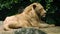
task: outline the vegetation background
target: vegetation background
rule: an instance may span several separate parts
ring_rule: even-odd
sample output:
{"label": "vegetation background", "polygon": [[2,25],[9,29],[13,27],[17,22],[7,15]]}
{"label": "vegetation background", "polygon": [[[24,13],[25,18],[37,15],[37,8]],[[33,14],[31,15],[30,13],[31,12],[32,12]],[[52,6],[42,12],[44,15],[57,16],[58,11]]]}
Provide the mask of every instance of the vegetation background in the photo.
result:
{"label": "vegetation background", "polygon": [[38,2],[42,4],[47,12],[47,14],[45,18],[43,20],[47,23],[52,24],[56,24],[54,25],[60,26],[60,0],[0,0],[0,20],[3,20],[8,16],[14,15],[18,13],[21,13],[25,7],[31,4],[31,3]]}

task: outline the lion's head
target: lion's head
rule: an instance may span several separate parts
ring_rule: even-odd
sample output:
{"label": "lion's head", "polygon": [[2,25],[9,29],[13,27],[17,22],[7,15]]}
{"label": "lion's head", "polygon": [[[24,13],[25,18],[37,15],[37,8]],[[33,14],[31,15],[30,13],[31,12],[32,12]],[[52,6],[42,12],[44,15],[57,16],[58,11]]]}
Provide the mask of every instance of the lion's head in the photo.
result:
{"label": "lion's head", "polygon": [[38,14],[42,17],[45,17],[46,13],[46,12],[43,7],[40,3],[33,3],[33,5],[32,3],[33,7],[37,14]]}

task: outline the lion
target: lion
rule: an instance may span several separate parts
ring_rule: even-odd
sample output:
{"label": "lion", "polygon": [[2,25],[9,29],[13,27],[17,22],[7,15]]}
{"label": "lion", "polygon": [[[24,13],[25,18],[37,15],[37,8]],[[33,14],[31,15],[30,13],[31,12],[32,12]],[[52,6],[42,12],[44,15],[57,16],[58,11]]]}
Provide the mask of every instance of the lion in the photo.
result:
{"label": "lion", "polygon": [[6,17],[6,18],[3,23],[3,29],[7,31],[11,30],[12,29],[24,28],[31,27],[43,28],[48,27],[51,25],[47,24],[41,20],[41,17],[45,17],[46,13],[46,12],[43,7],[40,3],[34,3],[30,5],[25,8],[21,14],[17,14],[15,15]]}

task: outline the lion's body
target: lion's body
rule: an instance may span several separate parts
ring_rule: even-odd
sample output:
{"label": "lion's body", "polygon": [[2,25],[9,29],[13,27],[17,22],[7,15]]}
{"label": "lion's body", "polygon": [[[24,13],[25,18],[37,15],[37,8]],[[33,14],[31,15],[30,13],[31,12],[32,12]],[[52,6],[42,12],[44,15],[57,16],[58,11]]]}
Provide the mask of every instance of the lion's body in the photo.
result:
{"label": "lion's body", "polygon": [[[39,27],[48,27],[49,25],[48,24],[42,23],[41,17],[39,17],[39,16],[44,16],[45,15],[45,10],[43,9],[42,5],[40,5],[39,3],[34,3],[25,8],[24,11],[21,14],[18,14],[13,16],[8,17],[5,20],[3,24],[5,30],[9,30],[13,28],[20,28],[20,27],[38,27],[39,28]],[[38,16],[38,15],[40,15]],[[34,5],[34,6],[33,6]]]}

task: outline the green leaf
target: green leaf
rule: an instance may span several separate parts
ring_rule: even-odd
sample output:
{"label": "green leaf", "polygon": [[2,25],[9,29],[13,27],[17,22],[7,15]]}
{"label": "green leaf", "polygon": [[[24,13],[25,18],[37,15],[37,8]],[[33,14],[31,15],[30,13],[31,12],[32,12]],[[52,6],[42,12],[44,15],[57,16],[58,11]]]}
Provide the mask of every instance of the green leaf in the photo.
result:
{"label": "green leaf", "polygon": [[4,4],[2,4],[1,7],[2,9],[4,6]]}
{"label": "green leaf", "polygon": [[29,0],[32,2],[40,2],[42,0]]}

